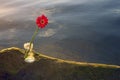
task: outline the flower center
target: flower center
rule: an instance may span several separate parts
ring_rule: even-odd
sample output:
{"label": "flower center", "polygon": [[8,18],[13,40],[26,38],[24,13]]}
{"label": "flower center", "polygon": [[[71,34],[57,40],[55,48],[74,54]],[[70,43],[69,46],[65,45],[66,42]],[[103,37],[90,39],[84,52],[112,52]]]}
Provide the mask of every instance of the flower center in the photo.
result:
{"label": "flower center", "polygon": [[40,23],[43,24],[46,22],[43,20],[41,20]]}

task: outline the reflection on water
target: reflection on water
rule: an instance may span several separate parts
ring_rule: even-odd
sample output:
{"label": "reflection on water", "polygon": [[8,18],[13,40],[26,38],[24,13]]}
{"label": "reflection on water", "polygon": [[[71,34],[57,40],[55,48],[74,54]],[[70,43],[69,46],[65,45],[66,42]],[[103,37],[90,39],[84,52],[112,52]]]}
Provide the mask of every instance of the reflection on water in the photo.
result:
{"label": "reflection on water", "polygon": [[104,1],[104,0],[99,1],[95,0],[90,0],[92,1],[86,0],[81,0],[74,2],[76,1],[70,0],[59,0],[55,1],[51,0],[41,0],[37,1],[29,0],[23,1],[25,0],[15,0],[10,2],[2,0],[0,2],[1,3],[2,3],[0,7],[0,42],[0,48],[4,48],[13,46],[20,47],[22,48],[24,43],[29,41],[36,27],[35,20],[36,17],[43,13],[47,15],[49,19],[49,24],[45,29],[41,29],[34,43],[35,47],[35,50],[39,51],[45,54],[56,57],[66,59],[79,61],[94,62],[113,64],[115,64],[120,65],[119,60],[120,62],[120,48],[120,22],[119,24],[120,18],[120,7],[119,5],[120,1],[108,0]]}

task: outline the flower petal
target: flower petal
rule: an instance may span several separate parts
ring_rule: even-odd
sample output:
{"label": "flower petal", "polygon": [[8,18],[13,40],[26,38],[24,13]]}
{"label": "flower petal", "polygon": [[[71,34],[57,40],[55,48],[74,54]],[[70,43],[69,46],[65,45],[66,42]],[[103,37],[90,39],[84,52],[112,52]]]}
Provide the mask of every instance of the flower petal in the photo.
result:
{"label": "flower petal", "polygon": [[[36,23],[39,28],[43,28],[48,24],[48,20],[46,16],[42,14],[41,16],[37,17],[36,22]],[[44,22],[43,23],[43,21],[44,21]]]}

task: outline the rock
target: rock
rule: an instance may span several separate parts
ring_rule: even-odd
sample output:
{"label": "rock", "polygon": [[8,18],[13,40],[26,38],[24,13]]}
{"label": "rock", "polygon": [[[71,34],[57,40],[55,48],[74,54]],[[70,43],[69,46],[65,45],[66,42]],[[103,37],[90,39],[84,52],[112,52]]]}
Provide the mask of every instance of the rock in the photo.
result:
{"label": "rock", "polygon": [[35,56],[37,60],[33,63],[26,63],[24,60],[24,55],[21,49],[17,48],[8,48],[10,49],[1,50],[0,53],[0,80],[120,80],[120,66],[114,65],[101,64],[89,63],[78,62],[72,61],[68,61],[55,58],[40,54],[36,54]]}

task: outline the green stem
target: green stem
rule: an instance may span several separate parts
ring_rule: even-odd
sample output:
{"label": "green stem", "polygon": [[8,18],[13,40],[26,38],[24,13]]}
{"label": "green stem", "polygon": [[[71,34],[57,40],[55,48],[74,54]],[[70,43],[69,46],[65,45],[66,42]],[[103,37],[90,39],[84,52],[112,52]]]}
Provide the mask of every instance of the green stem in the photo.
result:
{"label": "green stem", "polygon": [[25,52],[25,54],[24,58],[26,58],[27,57],[31,47],[31,45],[33,42],[38,32],[39,28],[40,27],[37,27],[30,41],[30,43],[29,50]]}

